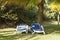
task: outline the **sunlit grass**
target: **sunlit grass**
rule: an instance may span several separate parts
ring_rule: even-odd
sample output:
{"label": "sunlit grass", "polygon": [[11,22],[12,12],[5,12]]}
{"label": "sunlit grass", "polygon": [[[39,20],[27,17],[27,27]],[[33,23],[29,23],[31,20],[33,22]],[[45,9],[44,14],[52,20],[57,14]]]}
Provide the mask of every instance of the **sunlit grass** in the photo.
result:
{"label": "sunlit grass", "polygon": [[0,40],[60,40],[60,26],[53,24],[44,22],[46,23],[43,24],[46,34],[45,35],[41,34],[34,34],[32,35],[31,33],[25,34],[27,33],[21,33],[23,34],[20,33],[14,34],[15,31],[16,33],[15,28],[12,28],[0,29]]}

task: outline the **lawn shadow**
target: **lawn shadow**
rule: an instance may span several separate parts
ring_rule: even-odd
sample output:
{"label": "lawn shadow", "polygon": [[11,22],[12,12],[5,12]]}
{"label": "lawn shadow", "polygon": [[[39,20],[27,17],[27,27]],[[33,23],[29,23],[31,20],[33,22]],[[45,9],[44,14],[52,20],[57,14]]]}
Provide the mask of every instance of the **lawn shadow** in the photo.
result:
{"label": "lawn shadow", "polygon": [[48,24],[44,24],[44,27],[46,34],[55,33],[60,33],[60,26],[53,24],[46,23]]}
{"label": "lawn shadow", "polygon": [[[33,35],[32,34],[26,34],[26,33],[15,34],[15,35],[13,34],[14,35],[0,34],[0,40],[17,40],[17,39],[22,39],[25,38],[24,40],[27,40],[36,36],[36,34]],[[5,32],[6,33],[7,31],[4,31],[3,33]],[[7,33],[10,34],[10,33]],[[10,32],[10,31],[9,32]],[[12,34],[12,33],[11,34]],[[27,37],[27,38],[26,38]]]}
{"label": "lawn shadow", "polygon": [[3,39],[8,40],[15,40],[19,38],[21,38],[27,35],[25,34],[17,34],[13,35],[0,35],[0,40],[5,40]]}

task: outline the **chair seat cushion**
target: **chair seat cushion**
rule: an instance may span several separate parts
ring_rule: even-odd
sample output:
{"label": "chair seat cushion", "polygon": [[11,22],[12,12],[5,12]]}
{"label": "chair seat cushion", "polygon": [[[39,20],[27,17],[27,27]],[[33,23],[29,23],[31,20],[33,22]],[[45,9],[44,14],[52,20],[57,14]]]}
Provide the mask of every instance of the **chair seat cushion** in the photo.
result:
{"label": "chair seat cushion", "polygon": [[17,28],[18,31],[26,30],[26,28]]}
{"label": "chair seat cushion", "polygon": [[32,24],[32,29],[37,30],[42,30],[41,26],[40,26],[37,24]]}
{"label": "chair seat cushion", "polygon": [[42,29],[32,29],[38,31],[42,31]]}
{"label": "chair seat cushion", "polygon": [[24,25],[19,25],[17,28],[18,31],[26,30],[26,26]]}

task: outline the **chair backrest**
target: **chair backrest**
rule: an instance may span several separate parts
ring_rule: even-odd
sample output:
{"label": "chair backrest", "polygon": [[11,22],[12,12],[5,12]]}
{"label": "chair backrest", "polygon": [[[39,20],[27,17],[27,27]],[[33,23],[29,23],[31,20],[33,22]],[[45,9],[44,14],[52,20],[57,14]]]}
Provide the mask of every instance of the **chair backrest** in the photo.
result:
{"label": "chair backrest", "polygon": [[26,26],[24,25],[19,25],[21,26],[19,27],[26,28]]}
{"label": "chair backrest", "polygon": [[17,28],[28,28],[28,25],[18,25]]}
{"label": "chair backrest", "polygon": [[41,24],[35,23],[31,25],[32,27],[32,29],[40,29],[41,28],[40,25]]}

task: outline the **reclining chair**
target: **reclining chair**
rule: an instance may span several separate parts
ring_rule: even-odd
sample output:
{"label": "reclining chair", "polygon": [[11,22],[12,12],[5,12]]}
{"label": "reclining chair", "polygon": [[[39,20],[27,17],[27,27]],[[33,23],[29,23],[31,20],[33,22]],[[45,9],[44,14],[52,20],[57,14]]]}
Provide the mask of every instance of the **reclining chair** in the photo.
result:
{"label": "reclining chair", "polygon": [[45,34],[45,32],[43,26],[39,25],[41,24],[35,23],[30,26],[32,26],[31,29],[33,30],[32,34],[37,33],[41,33]]}
{"label": "reclining chair", "polygon": [[16,29],[16,32],[18,32],[18,31],[22,33],[23,32],[29,33],[28,32],[28,25],[24,24],[20,25],[18,25]]}

